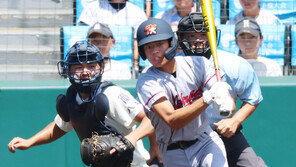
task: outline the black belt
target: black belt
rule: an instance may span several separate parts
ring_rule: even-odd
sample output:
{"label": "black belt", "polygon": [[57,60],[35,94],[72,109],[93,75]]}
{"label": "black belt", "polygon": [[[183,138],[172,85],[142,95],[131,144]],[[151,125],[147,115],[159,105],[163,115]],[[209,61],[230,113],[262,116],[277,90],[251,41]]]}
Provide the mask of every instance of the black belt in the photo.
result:
{"label": "black belt", "polygon": [[198,140],[199,139],[194,139],[196,140],[186,141],[179,141],[168,145],[167,150],[183,149],[185,149],[196,143]]}

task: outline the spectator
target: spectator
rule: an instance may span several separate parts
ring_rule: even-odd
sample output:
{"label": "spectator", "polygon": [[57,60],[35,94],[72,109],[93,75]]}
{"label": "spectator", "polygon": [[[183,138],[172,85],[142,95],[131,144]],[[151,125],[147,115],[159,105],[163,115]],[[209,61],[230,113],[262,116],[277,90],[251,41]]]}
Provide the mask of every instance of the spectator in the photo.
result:
{"label": "spectator", "polygon": [[111,59],[110,58],[110,49],[114,46],[116,41],[115,40],[113,36],[112,32],[108,26],[108,25],[100,23],[95,23],[89,30],[87,36],[88,40],[92,43],[98,47],[102,54],[105,59],[105,69],[104,74],[102,79],[105,80],[126,80],[131,79],[131,70],[129,66],[125,63]]}
{"label": "spectator", "polygon": [[255,19],[254,19],[250,17],[244,17],[244,19],[238,22],[235,27],[235,39],[236,43],[240,50],[240,56],[248,60],[248,61],[253,67],[255,71],[258,76],[282,76],[283,74],[283,70],[281,66],[276,62],[275,61],[268,58],[263,57],[259,55],[259,48],[263,41],[263,37],[259,26]]}
{"label": "spectator", "polygon": [[[84,24],[91,25],[91,26],[97,22],[103,23],[111,25],[128,25],[133,27],[134,31],[136,31],[139,24],[147,19],[145,12],[135,5],[125,0],[99,0],[94,2],[93,2],[86,6],[82,12],[80,18],[78,19],[78,23],[80,24]],[[135,68],[137,72],[139,68],[138,61],[139,63],[139,57],[137,47],[137,43],[135,39],[134,42],[134,51],[133,64]]]}
{"label": "spectator", "polygon": [[245,17],[246,16],[254,18],[258,23],[260,25],[275,25],[282,24],[280,20],[271,12],[261,8],[259,2],[259,0],[239,0],[242,7],[243,7],[243,11],[239,13],[233,18],[225,23],[228,24],[235,24]]}
{"label": "spectator", "polygon": [[164,20],[169,23],[172,27],[173,31],[175,31],[181,18],[187,16],[189,13],[197,11],[193,0],[173,0],[175,7],[171,9],[164,11],[161,12],[156,15],[155,18],[159,18]]}

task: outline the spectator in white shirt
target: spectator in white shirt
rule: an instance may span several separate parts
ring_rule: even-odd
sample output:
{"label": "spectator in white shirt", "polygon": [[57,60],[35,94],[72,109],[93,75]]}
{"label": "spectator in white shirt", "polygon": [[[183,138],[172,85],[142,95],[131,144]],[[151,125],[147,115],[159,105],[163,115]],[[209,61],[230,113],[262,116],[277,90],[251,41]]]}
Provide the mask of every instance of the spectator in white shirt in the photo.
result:
{"label": "spectator in white shirt", "polygon": [[244,17],[244,19],[238,22],[235,29],[236,43],[238,46],[240,50],[240,55],[247,60],[253,66],[254,70],[258,76],[282,76],[283,74],[283,70],[281,66],[275,61],[273,60],[259,55],[259,48],[263,41],[263,37],[259,26],[255,19],[254,19],[250,17]]}
{"label": "spectator in white shirt", "polygon": [[247,16],[256,19],[257,23],[260,25],[277,25],[282,24],[278,17],[277,17],[271,12],[261,8],[259,2],[259,0],[239,0],[241,5],[243,9],[243,11],[242,11],[235,16],[235,17],[225,23],[228,24],[235,24],[245,17]]}

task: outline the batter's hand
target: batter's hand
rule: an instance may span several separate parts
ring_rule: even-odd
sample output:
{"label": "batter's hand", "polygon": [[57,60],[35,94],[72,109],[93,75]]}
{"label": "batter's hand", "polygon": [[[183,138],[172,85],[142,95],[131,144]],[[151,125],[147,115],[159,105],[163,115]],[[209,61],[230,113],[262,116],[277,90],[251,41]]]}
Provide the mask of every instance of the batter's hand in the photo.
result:
{"label": "batter's hand", "polygon": [[31,147],[31,142],[29,140],[18,137],[16,137],[12,139],[8,145],[8,148],[11,153],[15,153],[15,149],[26,150]]}
{"label": "batter's hand", "polygon": [[238,126],[239,128],[239,123],[233,118],[226,118],[228,119],[223,119],[218,122],[219,123],[214,123],[214,124],[217,128],[216,127],[217,132],[225,137],[229,138],[233,136],[237,130]]}
{"label": "batter's hand", "polygon": [[232,89],[229,84],[228,84],[225,82],[217,82],[211,87],[210,92],[214,102],[214,107],[216,111],[219,111],[221,116],[228,117],[232,115],[232,114],[235,110],[235,104],[233,99],[230,95],[228,91]]}

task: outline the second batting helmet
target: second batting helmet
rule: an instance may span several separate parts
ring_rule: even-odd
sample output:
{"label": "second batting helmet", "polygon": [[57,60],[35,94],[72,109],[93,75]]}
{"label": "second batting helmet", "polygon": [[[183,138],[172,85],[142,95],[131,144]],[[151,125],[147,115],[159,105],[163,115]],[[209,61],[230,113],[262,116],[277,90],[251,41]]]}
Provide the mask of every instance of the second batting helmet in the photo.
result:
{"label": "second batting helmet", "polygon": [[178,46],[177,45],[176,39],[172,30],[171,26],[165,21],[161,19],[152,18],[143,22],[139,27],[137,31],[137,37],[139,52],[140,56],[145,60],[146,59],[146,55],[145,54],[142,46],[148,43],[158,41],[165,40],[169,40],[170,44],[170,46],[166,52],[165,57],[169,60],[174,59],[172,58],[176,55]]}

